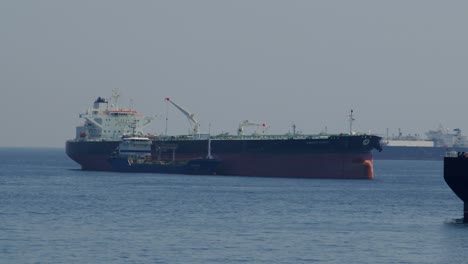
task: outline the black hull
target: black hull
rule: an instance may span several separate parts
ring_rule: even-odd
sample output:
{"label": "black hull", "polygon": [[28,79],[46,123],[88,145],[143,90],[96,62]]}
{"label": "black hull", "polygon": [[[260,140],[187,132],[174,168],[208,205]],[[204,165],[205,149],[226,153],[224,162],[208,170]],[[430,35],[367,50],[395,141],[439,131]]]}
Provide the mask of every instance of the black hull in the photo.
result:
{"label": "black hull", "polygon": [[451,189],[464,203],[464,222],[467,223],[468,221],[468,158],[459,156],[461,157],[444,157],[444,179],[447,184]]}
{"label": "black hull", "polygon": [[[380,137],[367,135],[353,136],[342,135],[325,138],[295,139],[263,139],[255,140],[247,139],[243,140],[235,139],[211,140],[212,151],[216,157],[223,160],[222,169],[219,174],[224,175],[282,177],[358,179],[373,179],[372,155],[371,150],[375,148],[380,149]],[[105,142],[68,141],[66,145],[67,155],[81,165],[83,170],[112,170],[108,158],[118,145],[119,141]],[[153,139],[152,154],[162,160],[172,160],[172,151],[159,151],[168,146],[176,146],[176,160],[186,160],[206,156],[208,145],[206,140],[161,140]]]}

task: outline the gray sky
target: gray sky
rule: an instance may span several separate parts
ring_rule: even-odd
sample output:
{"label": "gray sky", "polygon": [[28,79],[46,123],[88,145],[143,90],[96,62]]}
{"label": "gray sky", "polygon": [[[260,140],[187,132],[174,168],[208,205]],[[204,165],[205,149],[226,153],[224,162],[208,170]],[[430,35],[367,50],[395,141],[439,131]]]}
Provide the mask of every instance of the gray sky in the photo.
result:
{"label": "gray sky", "polygon": [[[75,137],[75,127],[83,122],[77,115],[90,107],[97,96],[110,97],[112,89],[119,88],[122,94],[121,105],[128,105],[131,98],[135,109],[146,115],[161,115],[148,128],[148,132],[159,133],[164,132],[165,96],[195,113],[204,133],[211,122],[211,133],[235,132],[240,121],[247,119],[268,124],[270,133],[287,133],[294,122],[302,133],[318,133],[326,128],[331,133],[348,132],[348,111],[355,109],[355,130],[385,135],[387,129],[395,135],[400,127],[404,134],[421,134],[442,124],[448,129],[461,128],[468,136],[468,33],[468,1],[253,1],[117,1],[113,0],[71,1],[11,1],[0,1],[0,146],[44,146],[63,147],[66,140]],[[169,107],[169,133],[184,134],[188,129],[188,121],[173,107]]]}

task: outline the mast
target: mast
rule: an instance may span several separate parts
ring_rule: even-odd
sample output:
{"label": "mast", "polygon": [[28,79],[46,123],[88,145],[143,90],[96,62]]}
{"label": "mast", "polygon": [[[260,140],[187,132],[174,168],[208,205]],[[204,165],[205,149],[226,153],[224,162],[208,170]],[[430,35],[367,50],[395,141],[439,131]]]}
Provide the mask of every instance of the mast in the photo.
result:
{"label": "mast", "polygon": [[211,159],[213,158],[211,154],[211,136],[209,136],[208,139],[208,150],[207,159]]}
{"label": "mast", "polygon": [[213,158],[211,154],[211,122],[209,125],[208,141],[208,150],[207,159],[211,159]]}
{"label": "mast", "polygon": [[353,116],[353,110],[351,109],[349,117],[349,134],[351,135],[353,134],[352,129],[353,121],[355,121],[354,117]]}
{"label": "mast", "polygon": [[113,88],[112,93],[113,109],[118,109],[118,98],[120,97],[120,93],[118,89],[114,89]]}

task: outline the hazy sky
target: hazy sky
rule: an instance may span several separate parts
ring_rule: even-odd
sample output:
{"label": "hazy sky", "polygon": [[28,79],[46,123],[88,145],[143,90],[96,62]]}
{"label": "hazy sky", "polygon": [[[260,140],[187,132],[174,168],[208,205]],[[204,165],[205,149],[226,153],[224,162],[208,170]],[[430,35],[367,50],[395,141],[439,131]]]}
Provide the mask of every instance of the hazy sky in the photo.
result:
{"label": "hazy sky", "polygon": [[[90,107],[97,96],[110,97],[112,89],[119,88],[122,94],[121,105],[128,106],[131,98],[135,109],[146,115],[160,115],[147,130],[153,133],[163,133],[167,97],[196,114],[203,132],[207,132],[210,122],[212,135],[222,132],[235,133],[239,122],[246,119],[269,124],[269,133],[287,133],[294,122],[302,133],[318,133],[326,128],[331,133],[348,132],[348,113],[352,108],[355,113],[355,130],[385,135],[388,127],[390,134],[396,134],[399,128],[406,134],[421,134],[442,124],[448,129],[459,128],[468,135],[468,36],[468,1],[275,1],[271,0],[219,1],[118,1],[114,0],[70,1],[11,1],[0,1],[0,146],[42,146],[63,147],[66,140],[75,137],[75,127],[84,121],[77,116]],[[169,107],[169,133],[184,134],[188,129],[188,121],[173,107]]]}

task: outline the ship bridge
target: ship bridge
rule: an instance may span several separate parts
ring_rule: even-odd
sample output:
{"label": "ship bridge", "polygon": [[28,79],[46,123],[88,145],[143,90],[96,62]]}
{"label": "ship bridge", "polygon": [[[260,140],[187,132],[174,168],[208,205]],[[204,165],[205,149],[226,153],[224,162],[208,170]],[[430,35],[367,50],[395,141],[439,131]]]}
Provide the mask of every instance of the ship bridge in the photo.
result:
{"label": "ship bridge", "polygon": [[145,117],[132,109],[126,109],[118,108],[117,100],[119,96],[118,92],[113,92],[113,103],[109,105],[108,101],[102,97],[98,97],[95,101],[92,108],[88,109],[85,113],[80,114],[80,118],[85,119],[84,125],[76,127],[76,140],[100,140],[104,139],[119,140],[123,135],[143,134],[143,128],[154,119],[150,117]]}

